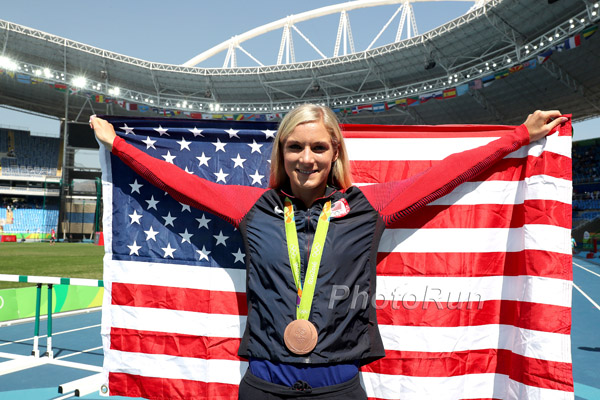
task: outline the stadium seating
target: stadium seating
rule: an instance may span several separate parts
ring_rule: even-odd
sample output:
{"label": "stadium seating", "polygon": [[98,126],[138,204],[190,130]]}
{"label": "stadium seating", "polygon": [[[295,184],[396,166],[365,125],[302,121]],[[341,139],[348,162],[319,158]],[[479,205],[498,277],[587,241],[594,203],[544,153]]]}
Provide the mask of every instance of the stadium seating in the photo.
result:
{"label": "stadium seating", "polygon": [[[0,159],[0,163],[3,175],[32,176],[38,175],[47,176],[56,176],[59,154],[60,140],[51,138],[39,137],[32,136],[26,132],[11,132],[14,142],[14,150],[16,157],[4,157]],[[1,129],[0,132],[0,152],[4,153],[8,152],[8,141],[9,131]]]}
{"label": "stadium seating", "polygon": [[573,143],[572,156],[572,165],[574,194],[572,201],[573,216],[572,220],[574,229],[588,222],[600,217],[600,191],[597,190],[600,188],[600,140],[595,139]]}
{"label": "stadium seating", "polygon": [[587,141],[580,145],[574,144],[572,156],[573,160],[573,183],[576,184],[594,182],[600,182],[600,146],[594,141]]}
{"label": "stadium seating", "polygon": [[[13,210],[14,223],[4,225],[4,233],[23,233],[27,232],[32,233],[49,233],[52,228],[57,229],[59,211],[57,207],[53,207],[48,209],[20,209],[18,208]],[[0,207],[0,220],[6,219],[6,209]]]}

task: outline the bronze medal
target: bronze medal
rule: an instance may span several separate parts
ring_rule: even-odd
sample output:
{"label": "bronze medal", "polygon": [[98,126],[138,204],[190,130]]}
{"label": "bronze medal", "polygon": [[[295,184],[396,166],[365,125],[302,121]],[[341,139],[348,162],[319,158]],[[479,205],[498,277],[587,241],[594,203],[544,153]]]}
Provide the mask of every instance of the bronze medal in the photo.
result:
{"label": "bronze medal", "polygon": [[302,355],[310,353],[315,348],[318,338],[317,330],[314,324],[307,320],[299,319],[293,321],[288,324],[284,332],[284,341],[288,349],[293,353],[298,355]]}

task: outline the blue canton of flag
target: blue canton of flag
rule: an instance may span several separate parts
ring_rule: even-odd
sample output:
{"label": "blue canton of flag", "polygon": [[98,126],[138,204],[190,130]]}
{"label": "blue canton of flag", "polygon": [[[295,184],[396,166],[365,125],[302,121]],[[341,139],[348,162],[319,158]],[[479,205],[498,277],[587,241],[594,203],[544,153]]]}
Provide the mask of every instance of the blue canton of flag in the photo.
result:
{"label": "blue canton of flag", "polygon": [[[113,259],[148,262],[185,264],[244,269],[245,265],[242,241],[236,229],[226,222],[211,214],[180,203],[142,178],[115,156],[111,156],[113,175],[113,239],[112,243]],[[112,123],[118,135],[137,148],[156,158],[173,164],[185,171],[216,183],[267,187],[269,178],[271,149],[276,125],[271,123],[224,122],[219,121],[126,119],[114,117],[106,117]]]}

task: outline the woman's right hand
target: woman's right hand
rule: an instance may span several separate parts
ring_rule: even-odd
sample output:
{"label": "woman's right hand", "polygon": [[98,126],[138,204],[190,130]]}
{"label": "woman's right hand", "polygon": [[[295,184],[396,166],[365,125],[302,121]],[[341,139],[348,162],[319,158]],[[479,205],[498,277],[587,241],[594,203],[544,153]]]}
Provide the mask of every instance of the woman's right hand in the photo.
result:
{"label": "woman's right hand", "polygon": [[113,125],[106,121],[93,115],[90,118],[90,126],[94,131],[97,139],[110,151],[112,151],[113,144],[116,137],[116,135]]}

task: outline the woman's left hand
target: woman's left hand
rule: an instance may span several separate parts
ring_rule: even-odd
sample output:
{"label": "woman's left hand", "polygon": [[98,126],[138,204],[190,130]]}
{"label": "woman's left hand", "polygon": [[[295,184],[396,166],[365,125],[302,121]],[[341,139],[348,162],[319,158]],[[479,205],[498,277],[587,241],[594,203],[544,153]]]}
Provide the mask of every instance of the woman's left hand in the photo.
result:
{"label": "woman's left hand", "polygon": [[529,114],[524,124],[528,129],[530,136],[530,142],[536,141],[546,136],[558,125],[568,121],[568,118],[562,117],[560,111],[556,110],[544,111],[536,110],[533,114]]}

